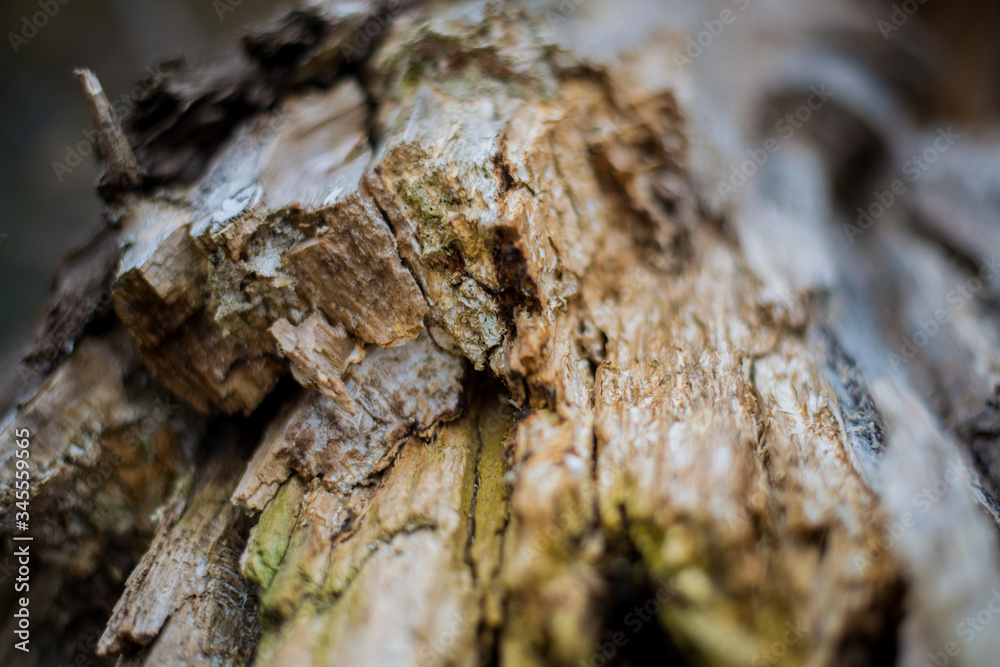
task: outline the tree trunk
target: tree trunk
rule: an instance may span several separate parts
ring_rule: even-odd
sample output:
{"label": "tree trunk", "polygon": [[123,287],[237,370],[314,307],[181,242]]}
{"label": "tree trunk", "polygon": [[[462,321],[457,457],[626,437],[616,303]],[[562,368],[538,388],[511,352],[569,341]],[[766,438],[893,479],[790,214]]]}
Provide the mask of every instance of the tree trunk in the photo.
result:
{"label": "tree trunk", "polygon": [[[727,665],[923,665],[937,655],[962,665],[994,665],[1000,648],[990,600],[1000,600],[997,281],[994,185],[999,144],[984,133],[997,117],[992,73],[947,87],[910,42],[929,29],[947,47],[956,31],[930,12],[897,26],[888,7],[809,2],[662,4],[643,0],[436,4],[314,1],[242,41],[241,50],[204,65],[173,66],[121,128],[92,74],[78,74],[99,131],[109,229],[70,259],[56,281],[53,308],[9,386],[2,442],[2,533],[31,537],[31,654],[4,647],[3,664],[236,665]],[[25,429],[30,433],[30,529],[16,526],[15,451]],[[4,586],[6,637],[14,636],[15,593]],[[942,95],[963,121],[938,124]],[[985,28],[959,35],[979,46],[996,37]]]}

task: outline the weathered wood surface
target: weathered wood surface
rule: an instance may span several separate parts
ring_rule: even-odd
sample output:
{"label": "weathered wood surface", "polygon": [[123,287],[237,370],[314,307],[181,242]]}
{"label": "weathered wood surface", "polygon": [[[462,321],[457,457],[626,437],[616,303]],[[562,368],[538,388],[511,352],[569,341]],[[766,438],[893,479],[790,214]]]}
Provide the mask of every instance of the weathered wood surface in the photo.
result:
{"label": "weathered wood surface", "polygon": [[[37,450],[34,510],[58,527],[38,543],[54,601],[74,600],[73,580],[125,586],[96,650],[121,665],[214,664],[573,665],[601,660],[689,664],[919,665],[943,651],[962,665],[992,665],[1000,651],[1000,634],[976,618],[1000,587],[996,289],[994,140],[978,138],[995,118],[981,113],[935,127],[935,62],[915,59],[905,34],[883,40],[878,24],[892,9],[812,2],[617,3],[573,0],[559,4],[315,2],[245,41],[237,55],[168,73],[126,127],[143,181],[105,190],[121,253],[113,271],[99,240],[74,263],[86,289],[61,289],[41,340],[64,321],[57,354],[19,391],[3,430],[31,427]],[[135,452],[115,458],[117,443],[160,399],[177,401]],[[114,537],[129,539],[128,581],[101,573]],[[67,502],[61,495],[106,460],[113,461],[101,488]],[[898,177],[906,185],[868,226],[850,211],[869,208]],[[718,18],[723,29],[700,53],[686,41]],[[932,148],[935,164],[910,181],[907,160]],[[46,632],[61,633],[76,617],[49,611]],[[101,288],[113,297],[115,315],[96,316]],[[982,110],[987,103],[971,92],[952,106]]]}

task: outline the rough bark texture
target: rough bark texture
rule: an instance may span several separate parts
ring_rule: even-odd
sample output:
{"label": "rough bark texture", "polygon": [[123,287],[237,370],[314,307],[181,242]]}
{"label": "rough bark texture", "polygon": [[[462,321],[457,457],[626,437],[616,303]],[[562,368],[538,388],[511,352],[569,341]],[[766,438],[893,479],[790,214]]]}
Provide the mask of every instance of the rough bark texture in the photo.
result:
{"label": "rough bark texture", "polygon": [[[892,8],[831,3],[532,2],[378,3],[315,1],[243,40],[242,50],[213,63],[170,70],[125,125],[134,159],[115,120],[102,117],[99,83],[80,75],[106,142],[109,231],[71,259],[3,421],[0,460],[11,458],[15,429],[31,430],[37,593],[33,592],[38,665],[73,659],[75,649],[121,665],[469,665],[686,664],[921,665],[943,650],[959,665],[993,665],[1000,652],[999,626],[968,624],[1000,589],[997,287],[996,166],[1000,143],[982,132],[996,121],[995,80],[944,88],[929,57],[919,60],[904,33],[884,41],[877,24]],[[866,226],[853,214],[931,147],[935,160]],[[943,64],[964,63],[947,41],[955,29],[928,10],[909,27],[940,39]],[[725,12],[734,20],[696,55],[686,40]],[[12,535],[12,466],[2,466],[0,531]],[[937,128],[943,89],[961,119]]]}

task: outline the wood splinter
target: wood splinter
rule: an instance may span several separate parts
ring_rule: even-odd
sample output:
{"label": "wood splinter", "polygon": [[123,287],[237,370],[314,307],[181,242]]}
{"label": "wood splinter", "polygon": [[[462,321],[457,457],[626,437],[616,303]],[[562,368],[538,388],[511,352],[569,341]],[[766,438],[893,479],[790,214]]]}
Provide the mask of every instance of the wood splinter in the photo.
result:
{"label": "wood splinter", "polygon": [[144,174],[121,127],[120,122],[97,77],[89,68],[74,69],[74,75],[83,94],[89,113],[97,131],[98,144],[105,163],[105,172],[100,180],[98,188],[104,199],[114,199],[127,192],[138,190],[143,182]]}

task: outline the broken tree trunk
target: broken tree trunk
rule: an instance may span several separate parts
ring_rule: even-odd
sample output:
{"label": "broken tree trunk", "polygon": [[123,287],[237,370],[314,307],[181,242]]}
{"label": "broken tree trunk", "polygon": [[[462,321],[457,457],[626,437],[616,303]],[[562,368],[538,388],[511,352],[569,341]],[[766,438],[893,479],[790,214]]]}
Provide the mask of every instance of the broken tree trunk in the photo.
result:
{"label": "broken tree trunk", "polygon": [[509,665],[692,664],[923,665],[930,653],[967,665],[991,665],[1000,648],[990,603],[1000,584],[997,537],[999,472],[994,202],[989,197],[1000,143],[984,135],[990,104],[970,94],[963,125],[934,127],[935,66],[899,34],[883,41],[877,8],[814,2],[668,4],[574,0],[559,4],[312,2],[243,41],[241,50],[211,63],[168,70],[121,131],[92,74],[81,73],[82,88],[102,133],[109,229],[73,257],[57,281],[53,310],[11,384],[3,432],[3,533],[15,536],[14,434],[31,433],[34,653],[4,652],[4,664],[109,660],[121,665]]}

